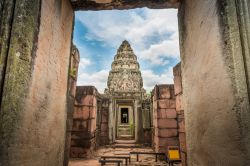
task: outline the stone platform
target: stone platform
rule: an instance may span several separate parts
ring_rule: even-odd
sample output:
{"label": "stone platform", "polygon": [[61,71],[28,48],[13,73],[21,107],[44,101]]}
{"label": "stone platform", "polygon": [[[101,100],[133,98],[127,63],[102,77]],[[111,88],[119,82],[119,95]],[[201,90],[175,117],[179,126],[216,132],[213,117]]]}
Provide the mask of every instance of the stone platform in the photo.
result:
{"label": "stone platform", "polygon": [[[79,160],[75,159],[74,160],[70,160],[69,165],[70,166],[100,166],[100,164],[98,162],[100,156],[121,156],[128,155],[130,151],[131,152],[153,152],[152,148],[147,147],[139,148],[118,148],[102,147],[96,151],[92,158],[88,159],[83,159]],[[168,166],[168,165],[165,161],[161,161],[155,162],[155,156],[151,155],[140,155],[139,158],[139,162],[136,162],[136,155],[132,155],[131,157],[131,161],[130,166]],[[113,164],[106,164],[107,166],[111,166]]]}

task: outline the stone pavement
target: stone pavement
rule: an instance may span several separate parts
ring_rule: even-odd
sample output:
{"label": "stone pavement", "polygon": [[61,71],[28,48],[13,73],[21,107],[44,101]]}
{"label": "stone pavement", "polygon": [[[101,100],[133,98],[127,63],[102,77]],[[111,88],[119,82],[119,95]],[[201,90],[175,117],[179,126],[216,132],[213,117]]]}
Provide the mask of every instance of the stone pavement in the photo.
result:
{"label": "stone pavement", "polygon": [[[141,148],[118,148],[102,147],[96,151],[92,158],[88,159],[74,159],[70,160],[69,165],[70,166],[100,166],[100,164],[98,162],[100,156],[126,156],[130,153],[128,152],[153,152],[152,148],[147,147]],[[153,155],[140,155],[139,158],[139,162],[136,162],[136,155],[132,155],[131,158],[131,162],[130,166],[168,166],[168,165],[165,161],[161,161],[155,162],[155,156]],[[106,164],[106,166],[108,166],[115,165],[117,164]]]}

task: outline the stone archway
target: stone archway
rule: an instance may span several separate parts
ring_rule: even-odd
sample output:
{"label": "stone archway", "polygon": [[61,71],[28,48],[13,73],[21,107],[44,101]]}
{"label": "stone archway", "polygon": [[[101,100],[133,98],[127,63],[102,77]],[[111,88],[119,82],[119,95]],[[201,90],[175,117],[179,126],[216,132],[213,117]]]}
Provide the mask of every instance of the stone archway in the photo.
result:
{"label": "stone archway", "polygon": [[[67,91],[69,58],[74,14],[74,10],[130,9],[130,8],[143,7],[160,8],[179,7],[180,42],[183,78],[183,88],[187,125],[188,163],[193,166],[205,165],[246,165],[250,164],[249,97],[250,67],[249,48],[249,1],[227,0],[217,1],[183,0],[180,4],[177,0],[149,1],[117,1],[107,0],[103,1],[57,0],[35,0],[31,1],[25,0],[0,0],[1,35],[0,37],[1,75],[0,79],[1,87],[0,136],[0,165],[8,166],[21,165],[44,165],[48,166],[63,165],[64,155],[65,135],[67,128],[65,122],[70,126],[70,119],[67,120]],[[67,157],[65,157],[64,165],[67,165]]]}

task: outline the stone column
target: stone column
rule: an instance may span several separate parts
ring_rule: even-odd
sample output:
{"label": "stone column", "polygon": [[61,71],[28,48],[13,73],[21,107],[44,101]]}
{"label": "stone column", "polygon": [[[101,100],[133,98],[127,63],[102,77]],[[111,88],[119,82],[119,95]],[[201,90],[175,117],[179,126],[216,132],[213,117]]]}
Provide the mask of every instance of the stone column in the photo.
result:
{"label": "stone column", "polygon": [[109,135],[109,140],[111,145],[113,142],[113,101],[112,97],[109,101],[109,116],[108,121],[109,119],[108,123]]}
{"label": "stone column", "polygon": [[78,72],[78,68],[80,60],[80,57],[78,49],[73,45],[72,44],[71,50],[69,71],[68,80],[68,86],[67,105],[67,111],[66,130],[65,146],[64,155],[64,166],[67,166],[70,154],[71,138],[71,133],[73,122],[73,116],[75,99],[76,91],[76,85]]}
{"label": "stone column", "polygon": [[153,91],[153,131],[153,140],[154,138],[153,144],[155,151],[165,153],[168,146],[178,146],[179,144],[178,138],[176,109],[175,100],[174,89],[174,85],[164,84],[160,85],[156,85]]}
{"label": "stone column", "polygon": [[185,121],[184,117],[183,100],[182,86],[181,67],[181,63],[179,63],[173,68],[174,82],[174,88],[176,99],[176,108],[178,127],[178,134],[179,144],[181,156],[182,162],[182,166],[186,166],[187,154],[186,144],[186,140]]}
{"label": "stone column", "polygon": [[113,108],[112,113],[113,111],[112,120],[112,130],[113,128],[112,133],[112,143],[113,141],[113,144],[116,139],[117,125],[117,117],[116,119],[117,114],[117,110],[118,108],[116,100],[113,100]]}
{"label": "stone column", "polygon": [[141,105],[141,101],[137,100],[136,99],[136,103],[135,105],[137,108],[137,118],[138,118],[137,122],[137,126],[138,140],[139,143],[144,143],[144,138],[143,125],[142,110]]}
{"label": "stone column", "polygon": [[139,118],[138,120],[138,109],[137,102],[139,101],[135,100],[134,101],[134,107],[133,105],[134,113],[135,114],[134,117],[135,125],[134,123],[135,133],[135,141],[138,142],[139,141],[138,134],[139,129],[137,128],[139,127],[138,122]]}

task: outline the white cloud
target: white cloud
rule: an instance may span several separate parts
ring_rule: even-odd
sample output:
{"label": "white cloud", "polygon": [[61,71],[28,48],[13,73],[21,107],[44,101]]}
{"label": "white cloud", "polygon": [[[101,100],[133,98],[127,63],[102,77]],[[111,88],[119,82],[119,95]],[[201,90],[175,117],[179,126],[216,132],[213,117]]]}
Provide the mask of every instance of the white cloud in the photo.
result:
{"label": "white cloud", "polygon": [[[120,11],[116,11],[114,10],[110,11],[92,12],[94,11],[86,12],[77,12],[76,17],[89,31],[83,37],[88,39],[89,42],[96,41],[102,41],[105,45],[106,48],[113,48],[117,49],[124,39],[128,40],[131,44],[139,60],[143,60],[150,61],[151,66],[147,66],[147,69],[142,69],[142,72],[144,87],[147,91],[151,91],[156,84],[160,84],[173,83],[173,78],[172,67],[167,67],[174,65],[170,63],[169,58],[171,58],[179,60],[179,44],[178,29],[177,10],[173,9],[153,10],[148,9],[144,10],[140,9],[140,13],[138,10]],[[84,52],[85,58],[81,58],[78,80],[78,85],[94,85],[101,93],[107,86],[107,80],[109,71],[105,69],[91,74],[84,70],[87,65],[95,65],[95,62],[91,62],[88,58],[90,58],[87,48],[79,48]],[[166,68],[168,69],[162,74],[153,71],[153,65],[157,65]],[[112,62],[108,62],[110,65]]]}
{"label": "white cloud", "polygon": [[83,69],[87,66],[91,64],[91,63],[90,59],[84,58],[80,58],[79,68],[82,69]]}
{"label": "white cloud", "polygon": [[83,85],[93,85],[97,88],[100,93],[103,93],[105,88],[107,87],[107,82],[109,71],[107,70],[103,70],[93,73],[80,72],[78,76],[77,84],[78,86]]}
{"label": "white cloud", "polygon": [[78,68],[78,74],[79,76],[82,72],[83,73],[87,66],[91,65],[92,64],[90,60],[91,59],[85,58],[80,58],[80,60]]}
{"label": "white cloud", "polygon": [[144,87],[148,92],[152,90],[156,84],[173,84],[173,75],[172,68],[170,68],[163,73],[165,74],[157,74],[155,73],[151,70],[143,70],[141,71],[142,73]]}
{"label": "white cloud", "polygon": [[105,42],[109,46],[116,48],[120,45],[123,40],[126,39],[130,41],[135,52],[140,58],[153,61],[152,65],[163,65],[167,63],[162,61],[162,57],[179,58],[178,26],[177,15],[177,10],[173,9],[151,10],[152,9],[143,10],[141,9],[140,13],[133,10],[125,13],[125,11],[121,11],[83,12],[78,12],[76,17],[80,22],[86,26],[89,31],[86,37],[90,40],[97,40]]}
{"label": "white cloud", "polygon": [[178,39],[177,39],[175,34],[174,34],[167,40],[165,40],[160,43],[156,44],[152,44],[149,48],[142,51],[138,53],[141,58],[143,59],[150,60],[152,64],[160,65],[164,65],[167,64],[168,61],[163,59],[165,58],[163,57],[168,58],[166,57],[172,58],[179,59],[179,50]]}

